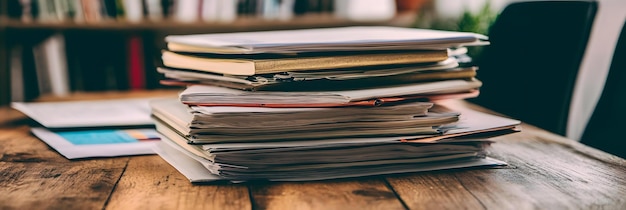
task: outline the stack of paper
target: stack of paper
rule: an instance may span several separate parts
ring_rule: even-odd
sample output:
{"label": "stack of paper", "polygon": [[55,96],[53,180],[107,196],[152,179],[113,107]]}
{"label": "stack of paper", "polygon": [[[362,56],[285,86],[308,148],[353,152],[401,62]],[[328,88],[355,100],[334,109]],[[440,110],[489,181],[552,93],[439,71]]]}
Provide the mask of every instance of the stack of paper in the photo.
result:
{"label": "stack of paper", "polygon": [[187,86],[178,100],[155,100],[151,104],[155,123],[164,140],[157,148],[157,152],[193,182],[199,182],[225,179],[233,181],[263,180],[286,181],[314,180],[478,166],[492,166],[506,164],[486,157],[485,149],[490,143],[485,137],[514,131],[519,121],[467,111],[461,112],[450,110],[435,102],[443,99],[476,97],[482,83],[474,78],[477,68],[473,66],[461,66],[453,56],[465,54],[463,46],[486,45],[486,37],[478,34],[388,27],[348,27],[340,28],[177,36],[167,36],[168,49],[163,52],[164,67],[157,69],[168,78],[163,84]]}
{"label": "stack of paper", "polygon": [[187,138],[190,143],[241,142],[297,139],[332,138],[354,136],[408,135],[423,134],[436,134],[440,132],[435,127],[458,121],[458,113],[431,113],[427,115],[427,110],[433,105],[430,103],[418,102],[386,107],[351,107],[339,109],[335,108],[274,108],[252,107],[206,107],[198,106],[188,107],[175,100],[167,101],[154,101],[152,105],[157,124],[171,127]]}

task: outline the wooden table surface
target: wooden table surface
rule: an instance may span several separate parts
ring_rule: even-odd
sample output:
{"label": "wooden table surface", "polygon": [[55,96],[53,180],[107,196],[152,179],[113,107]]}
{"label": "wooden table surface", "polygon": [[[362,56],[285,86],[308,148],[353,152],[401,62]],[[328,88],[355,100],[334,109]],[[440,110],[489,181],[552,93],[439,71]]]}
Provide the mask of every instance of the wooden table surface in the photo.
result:
{"label": "wooden table surface", "polygon": [[[69,161],[29,133],[29,127],[33,122],[18,112],[5,107],[0,109],[0,209],[593,209],[626,209],[626,160],[608,154],[528,125],[523,125],[523,132],[494,138],[496,143],[489,149],[491,156],[509,162],[509,166],[497,169],[477,169],[449,170],[363,178],[308,182],[301,182],[193,185],[171,166],[157,155],[94,159]],[[73,99],[112,98],[120,96],[115,94],[77,94]],[[470,104],[461,103],[460,105],[481,109]],[[123,94],[136,96],[141,94]]]}

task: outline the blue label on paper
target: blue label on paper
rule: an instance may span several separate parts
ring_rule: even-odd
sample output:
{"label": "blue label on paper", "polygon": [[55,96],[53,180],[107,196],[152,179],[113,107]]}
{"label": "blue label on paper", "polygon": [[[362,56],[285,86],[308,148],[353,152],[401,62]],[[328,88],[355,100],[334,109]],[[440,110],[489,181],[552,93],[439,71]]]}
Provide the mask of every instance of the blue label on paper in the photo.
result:
{"label": "blue label on paper", "polygon": [[58,132],[57,134],[65,139],[75,145],[102,144],[106,144],[129,143],[138,142],[141,140],[145,140],[158,139],[158,135],[156,135],[156,131],[154,131],[147,129],[143,129],[141,130],[101,130],[79,131]]}

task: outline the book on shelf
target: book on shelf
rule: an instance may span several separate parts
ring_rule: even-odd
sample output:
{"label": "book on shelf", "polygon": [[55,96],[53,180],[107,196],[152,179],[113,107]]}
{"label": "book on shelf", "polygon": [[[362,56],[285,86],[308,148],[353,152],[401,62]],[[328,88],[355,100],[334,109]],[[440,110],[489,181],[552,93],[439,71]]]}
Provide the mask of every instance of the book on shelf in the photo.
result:
{"label": "book on shelf", "polygon": [[146,15],[148,20],[153,21],[159,21],[163,20],[164,16],[162,5],[163,0],[145,0],[144,3],[144,12]]}
{"label": "book on shelf", "polygon": [[52,94],[60,96],[66,95],[70,93],[68,70],[67,64],[66,45],[66,40],[64,36],[60,34],[57,34],[50,37],[44,42],[45,46],[45,52],[47,59],[47,68],[49,76],[51,82],[51,86]]}
{"label": "book on shelf", "polygon": [[286,20],[290,19],[293,15],[295,0],[280,0],[282,1],[274,0],[268,0],[266,1],[261,1],[262,7],[257,13],[265,19],[272,20],[278,19],[279,20]]}
{"label": "book on shelf", "polygon": [[54,34],[33,48],[39,90],[39,94],[51,94],[61,96],[69,94],[70,90],[66,52],[65,39],[64,35],[60,34]]}
{"label": "book on shelf", "polygon": [[218,5],[218,17],[217,21],[220,22],[231,22],[235,20],[238,16],[237,9],[237,2],[235,1],[221,0],[216,0],[219,2]]}
{"label": "book on shelf", "polygon": [[11,101],[16,102],[26,101],[26,91],[24,79],[25,79],[23,64],[23,49],[20,45],[12,47],[10,53],[11,57],[10,58],[10,78],[11,84],[10,88],[11,92]]}
{"label": "book on shelf", "polygon": [[173,15],[174,20],[178,21],[179,22],[192,22],[196,21],[199,16],[199,11],[200,11],[197,7],[200,5],[201,1],[199,0],[178,0],[174,5],[173,12],[174,10],[174,17]]}
{"label": "book on shelf", "polygon": [[[103,6],[100,1],[81,0],[77,5],[76,9],[78,9],[82,10],[82,15],[83,13],[85,22],[90,23],[95,23],[100,22],[106,19],[105,17],[104,11],[101,10]],[[80,18],[84,18],[82,17],[77,17]]]}
{"label": "book on shelf", "polygon": [[364,53],[360,52],[322,53],[273,54],[235,55],[230,54],[226,55],[220,54],[187,54],[168,51],[163,51],[162,56],[163,64],[168,67],[187,69],[217,73],[235,75],[250,75],[274,73],[289,71],[302,71],[328,69],[348,68],[353,67],[398,64],[421,63],[439,62],[448,59],[447,50],[431,50],[427,51],[421,50],[419,51],[393,51]]}
{"label": "book on shelf", "polygon": [[4,10],[8,13],[6,15],[9,17],[13,17],[17,19],[19,19],[23,22],[32,22],[35,18],[33,13],[33,9],[37,10],[35,9],[37,8],[33,8],[33,4],[35,4],[30,0],[20,0],[18,1],[6,1],[6,4],[7,10]]}
{"label": "book on shelf", "polygon": [[[396,0],[340,0],[335,2],[335,15],[339,17],[351,20],[360,21],[380,21],[389,20],[393,18],[396,14]],[[373,4],[378,6],[372,6]]]}
{"label": "book on shelf", "polygon": [[[218,0],[201,0],[200,5],[201,3],[200,18],[201,20],[207,22],[216,21],[220,19],[220,15],[219,4],[222,3]],[[243,1],[238,1],[238,7],[241,7]]]}
{"label": "book on shelf", "polygon": [[125,19],[126,21],[131,22],[139,22],[143,21],[144,17],[144,14],[148,14],[145,11],[146,6],[147,6],[145,1],[144,1],[123,0],[122,3],[124,8],[125,14],[124,12]]}
{"label": "book on shelf", "polygon": [[[15,63],[11,62],[11,68],[12,73],[11,77],[22,75],[21,83],[16,77],[16,80],[11,80],[11,84],[17,86],[21,86],[16,90],[23,89],[23,101],[29,101],[38,97],[39,95],[39,90],[38,81],[34,81],[32,79],[38,80],[37,71],[37,67],[35,55],[35,51],[33,50],[37,43],[27,42],[21,48],[21,55],[17,53],[18,49],[10,55],[16,59]],[[19,62],[17,59],[18,57],[20,60]],[[21,100],[14,100],[19,102]],[[19,97],[21,95],[15,95]]]}
{"label": "book on shelf", "polygon": [[296,0],[294,3],[294,11],[295,15],[301,15],[309,13],[326,13],[330,14],[334,12],[335,10],[335,0]]}
{"label": "book on shelf", "polygon": [[[85,16],[84,11],[82,8],[81,1],[83,0],[71,0],[69,1],[70,5],[70,11],[72,11],[71,15],[73,16],[73,21],[78,23],[82,23],[85,22]],[[105,1],[106,2],[110,0]],[[108,12],[108,7],[107,10]]]}
{"label": "book on shelf", "polygon": [[[118,16],[118,8],[117,3],[121,1],[119,0],[103,0],[101,3],[103,15],[105,15],[109,18],[114,20],[118,18],[121,17],[123,17],[123,15],[119,15],[119,17]],[[142,1],[137,1],[140,2]]]}
{"label": "book on shelf", "polygon": [[144,55],[144,47],[143,38],[139,35],[129,35],[127,44],[128,54],[128,61],[127,59],[128,69],[129,87],[134,90],[146,88],[146,81],[145,65],[144,67],[146,61]]}
{"label": "book on shelf", "polygon": [[73,21],[79,23],[98,23],[110,21],[116,21],[136,23],[144,21],[160,21],[168,19],[178,22],[186,23],[203,22],[231,22],[241,17],[252,17],[265,20],[290,20],[297,16],[312,14],[332,15],[334,18],[353,21],[386,21],[396,16],[395,0],[360,1],[344,0],[339,1],[333,0],[204,0],[73,0],[10,0],[8,4],[8,14],[11,18],[20,19],[24,22],[30,22],[34,20],[43,22],[58,23]]}

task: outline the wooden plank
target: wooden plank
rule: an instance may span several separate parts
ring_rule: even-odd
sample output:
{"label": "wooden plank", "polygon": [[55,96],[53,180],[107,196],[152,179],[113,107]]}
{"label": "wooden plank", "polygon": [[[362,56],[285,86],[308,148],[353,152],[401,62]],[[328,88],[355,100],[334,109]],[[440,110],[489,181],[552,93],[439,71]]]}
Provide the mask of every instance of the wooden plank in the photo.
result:
{"label": "wooden plank", "polygon": [[586,153],[575,152],[576,147],[589,148],[571,140],[568,144],[579,146],[569,147],[551,139],[544,139],[534,135],[534,128],[526,126],[527,131],[505,137],[494,138],[498,141],[490,150],[493,156],[506,161],[516,169],[505,169],[481,171],[474,171],[457,175],[460,181],[478,198],[488,207],[501,207],[505,206],[520,209],[528,209],[540,207],[550,209],[578,208],[587,209],[592,208],[623,209],[626,205],[626,166],[622,161],[616,162],[607,162],[601,159],[592,158]]}
{"label": "wooden plank", "polygon": [[0,106],[0,127],[13,126],[18,126],[22,125],[27,124],[28,121],[30,121],[26,116],[20,112],[13,109],[7,106],[3,106],[5,107]]}
{"label": "wooden plank", "polygon": [[150,156],[142,156],[132,157],[125,172],[121,179],[106,208],[109,209],[153,209],[157,208],[162,209],[251,209],[249,194],[245,185],[228,184],[194,185],[174,168],[162,159],[154,154]]}
{"label": "wooden plank", "polygon": [[0,161],[5,162],[49,162],[47,163],[60,162],[65,163],[69,161],[49,147],[42,141],[30,134],[30,126],[23,125],[19,126],[4,127],[0,128],[0,152],[1,156]]}
{"label": "wooden plank", "polygon": [[[501,169],[488,169],[460,170],[422,175],[418,174],[402,177],[388,178],[390,184],[410,208],[424,209],[442,208],[431,203],[444,203],[449,200],[443,207],[449,209],[463,208],[510,209],[588,209],[592,208],[625,209],[626,205],[626,161],[622,159],[586,146],[576,142],[523,123],[523,132],[494,138],[495,142],[489,150],[492,156],[510,163],[508,167]],[[446,104],[453,108],[460,105],[467,106],[484,111],[490,111],[468,104]]]}
{"label": "wooden plank", "polygon": [[[626,209],[626,160],[611,155],[529,125],[523,124],[523,132],[494,138],[496,142],[489,150],[491,156],[509,163],[508,167],[501,169],[484,169],[458,170],[447,172],[409,175],[404,177],[388,178],[389,183],[410,208],[420,209],[438,207],[428,205],[428,203],[441,203],[447,200],[462,206],[446,205],[450,208],[481,208],[476,202],[486,209],[588,209],[593,208]],[[453,108],[458,104],[446,104]],[[479,109],[479,107],[463,104]]]}
{"label": "wooden plank", "polygon": [[29,162],[23,163],[0,162],[0,202],[0,209],[102,209],[124,167],[123,161],[109,159],[107,160],[98,160],[76,161],[65,163]]}
{"label": "wooden plank", "polygon": [[27,125],[17,127],[4,127],[0,129],[0,196],[0,209],[102,209],[122,173],[128,158],[117,158],[69,161],[48,147],[42,142],[29,134]]}
{"label": "wooden plank", "polygon": [[408,175],[403,175],[391,176],[386,178],[389,183],[394,189],[398,195],[410,209],[483,209],[482,204],[464,187],[462,183],[458,181],[454,175],[450,174],[450,171],[440,171],[436,172],[427,172]]}
{"label": "wooden plank", "polygon": [[608,163],[598,159],[590,158],[584,153],[579,153],[572,151],[572,147],[567,147],[549,140],[536,137],[529,131],[527,136],[524,132],[507,136],[495,138],[496,142],[490,150],[492,156],[505,161],[511,165],[503,169],[484,169],[458,170],[447,172],[409,175],[404,177],[394,177],[388,178],[390,184],[410,209],[431,209],[435,208],[456,209],[460,208],[513,209],[587,209],[591,208],[622,209],[626,206],[626,166],[622,163]]}
{"label": "wooden plank", "polygon": [[271,183],[254,183],[250,185],[254,209],[360,209],[404,209],[403,205],[397,198],[393,191],[388,188],[384,181],[380,179],[365,179],[334,180],[311,182]]}

